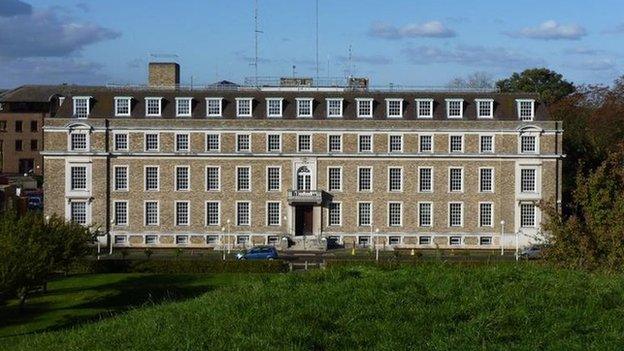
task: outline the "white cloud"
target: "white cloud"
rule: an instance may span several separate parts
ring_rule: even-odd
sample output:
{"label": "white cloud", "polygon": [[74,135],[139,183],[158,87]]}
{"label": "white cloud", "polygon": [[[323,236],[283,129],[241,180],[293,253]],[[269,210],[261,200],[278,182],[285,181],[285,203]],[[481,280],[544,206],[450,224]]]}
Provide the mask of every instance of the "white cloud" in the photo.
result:
{"label": "white cloud", "polygon": [[110,80],[108,76],[102,72],[103,65],[94,62],[69,58],[20,58],[7,61],[0,60],[0,87],[7,88],[13,87],[24,84],[58,84],[62,83],[77,84],[103,84]]}
{"label": "white cloud", "polygon": [[376,22],[372,23],[368,33],[370,36],[388,39],[417,38],[415,37],[447,38],[456,36],[456,32],[453,30],[447,27],[440,21],[430,21],[418,24],[413,23],[398,27],[382,22]]}
{"label": "white cloud", "polygon": [[527,27],[515,32],[508,32],[506,34],[512,37],[519,37],[542,40],[577,40],[586,35],[588,35],[586,29],[577,24],[569,24],[567,25],[561,24],[553,20],[548,20],[535,27]]}
{"label": "white cloud", "polygon": [[524,68],[543,64],[543,60],[528,56],[525,53],[506,48],[498,47],[470,46],[460,45],[451,48],[430,46],[426,46],[410,47],[403,50],[410,62],[421,65],[440,63],[454,63],[462,65],[483,68],[495,67],[502,68]]}

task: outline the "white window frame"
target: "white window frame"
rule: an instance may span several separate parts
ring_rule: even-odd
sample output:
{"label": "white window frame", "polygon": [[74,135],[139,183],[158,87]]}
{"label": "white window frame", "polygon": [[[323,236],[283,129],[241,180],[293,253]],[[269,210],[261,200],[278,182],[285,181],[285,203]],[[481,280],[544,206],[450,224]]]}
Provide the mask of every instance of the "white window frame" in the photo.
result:
{"label": "white window frame", "polygon": [[[368,133],[357,134],[357,149],[358,153],[364,153],[368,154],[370,153],[374,153],[374,134]],[[363,152],[360,146],[361,146],[360,140],[362,136],[369,136],[370,138],[370,150],[364,151]]]}
{"label": "white window frame", "polygon": [[[220,226],[221,224],[221,201],[217,200],[208,200],[206,201],[205,202],[205,206],[204,210],[205,214],[205,221],[204,225],[207,227],[212,226]],[[217,215],[217,223],[210,224],[209,220],[209,216],[208,205],[210,203],[216,203],[218,208]]]}
{"label": "white window frame", "polygon": [[[131,116],[132,102],[132,97],[120,96],[114,98],[115,104],[115,117],[127,117]],[[124,113],[120,113],[119,110],[120,104],[119,106],[120,101],[125,101],[128,105],[128,112]]]}
{"label": "white window frame", "polygon": [[[531,132],[524,132],[526,133],[521,133],[518,137],[518,153],[521,154],[528,154],[532,155],[541,153],[540,152],[540,137],[539,133]],[[523,137],[533,137],[535,141],[535,150],[533,151],[523,151],[523,145],[522,141]]]}
{"label": "white window frame", "polygon": [[[492,119],[494,115],[494,99],[488,98],[482,98],[478,99],[475,99],[475,106],[477,119]],[[490,105],[490,113],[487,115],[481,115],[481,104],[486,104],[484,103],[489,103]]]}
{"label": "white window frame", "polygon": [[[191,97],[176,97],[175,99],[175,103],[176,117],[191,117],[192,115],[192,104],[193,98]],[[180,106],[181,108],[180,102],[183,101],[187,101],[188,103],[188,112],[186,113],[180,113]]]}
{"label": "white window frame", "polygon": [[[357,180],[357,190],[358,192],[371,193],[373,190],[373,178],[374,168],[371,166],[360,166],[358,167]],[[360,170],[363,169],[369,169],[370,171],[370,177],[369,188],[366,190],[362,190],[360,184],[361,186],[361,175]]]}
{"label": "white window frame", "polygon": [[[434,203],[430,201],[421,201],[417,203],[417,219],[418,227],[423,228],[428,228],[433,227],[434,221]],[[421,219],[422,215],[421,203],[423,205],[429,205],[429,224],[427,225],[422,223]]]}
{"label": "white window frame", "polygon": [[[446,113],[447,119],[463,119],[464,101],[462,98],[447,98],[446,100],[445,98],[446,106]],[[450,112],[450,108],[451,102],[459,102],[460,104],[460,114],[457,116],[451,116]]]}
{"label": "white window frame", "polygon": [[[147,152],[159,152],[160,150],[160,133],[156,132],[145,132],[144,135],[143,139],[143,143],[144,151]],[[157,142],[157,146],[156,149],[148,149],[147,146],[147,135],[156,135]]]}
{"label": "white window frame", "polygon": [[[337,227],[342,226],[342,202],[340,201],[330,201],[332,202],[328,205],[327,220],[327,226],[330,227]],[[339,209],[338,217],[338,223],[332,223],[331,216],[331,205],[333,204],[337,204]]]}
{"label": "white window frame", "polygon": [[[399,193],[403,192],[404,186],[404,171],[403,167],[399,166],[388,166],[387,169],[387,192],[390,193]],[[392,190],[391,187],[391,182],[392,182],[390,173],[392,169],[398,169],[400,172],[400,189],[396,190]]]}
{"label": "white window frame", "polygon": [[[221,97],[207,97],[205,98],[206,106],[206,117],[222,117],[223,109],[223,98]],[[219,112],[217,113],[210,113],[210,110],[209,105],[211,101],[218,101]]]}
{"label": "white window frame", "polygon": [[[238,153],[250,153],[252,150],[252,133],[236,133],[235,136],[235,151]],[[248,136],[248,148],[246,149],[241,149],[240,146],[239,140],[239,136]]]}
{"label": "white window frame", "polygon": [[[249,118],[253,116],[253,98],[245,98],[241,97],[235,99],[236,103],[236,117],[239,118]],[[241,108],[240,103],[243,101],[248,101],[249,103],[249,113],[243,114],[241,112]]]}
{"label": "white window frame", "polygon": [[[244,166],[240,165],[242,166],[236,166],[235,171],[235,190],[238,192],[251,192],[252,188],[252,170],[251,166],[246,165]],[[239,169],[248,169],[248,188],[246,189],[239,189]]]}
{"label": "white window frame", "polygon": [[[158,200],[144,200],[143,205],[144,203],[143,210],[143,226],[152,227],[159,226],[160,224],[160,201]],[[156,203],[156,223],[150,224],[147,223],[147,205],[148,201],[150,203]]]}
{"label": "white window frame", "polygon": [[[418,192],[421,193],[433,193],[434,191],[434,167],[430,166],[421,166],[423,167],[418,167]],[[422,178],[421,171],[423,169],[429,169],[430,171],[430,190],[422,190],[421,183],[421,176]]]}
{"label": "white window frame", "polygon": [[[479,174],[478,175],[478,181],[479,181],[478,185],[478,189],[479,193],[494,193],[495,191],[495,168],[493,167],[479,167],[478,170]],[[482,175],[482,170],[485,170],[488,169],[491,171],[491,181],[490,179],[491,185],[490,183],[491,190],[487,191],[484,191],[482,186],[483,182]]]}
{"label": "white window frame", "polygon": [[[403,99],[401,98],[387,98],[385,99],[386,111],[386,118],[391,119],[398,119],[403,118]],[[399,102],[399,105],[400,111],[399,115],[390,115],[390,102]]]}
{"label": "white window frame", "polygon": [[[343,98],[326,98],[326,112],[327,118],[342,118],[344,113],[344,109]],[[339,102],[340,104],[340,114],[331,114],[330,111],[331,110],[330,106],[330,102]]]}
{"label": "white window frame", "polygon": [[[342,166],[328,166],[327,169],[327,187],[328,191],[335,192],[342,192],[343,190],[343,170]],[[337,188],[332,188],[331,185],[330,169],[338,169],[339,171],[339,187]]]}
{"label": "white window frame", "polygon": [[[250,201],[236,201],[235,204],[235,225],[238,226],[244,226],[246,227],[251,226],[252,220],[252,202]],[[247,203],[248,207],[247,222],[241,224],[239,221],[239,203]]]}
{"label": "white window frame", "polygon": [[[374,100],[373,98],[356,98],[356,110],[357,118],[373,118],[373,114]],[[364,102],[366,103],[370,103],[370,112],[369,114],[365,114],[361,113],[361,106],[360,104]]]}
{"label": "white window frame", "polygon": [[[73,106],[73,112],[72,116],[75,118],[82,119],[87,119],[90,115],[90,104],[92,97],[90,96],[75,96],[72,98]],[[77,101],[85,101],[86,99],[86,112],[83,116],[81,113],[80,117],[77,112]]]}
{"label": "white window frame", "polygon": [[[114,225],[117,226],[128,226],[129,222],[129,214],[130,210],[129,205],[129,201],[127,200],[114,200],[113,203],[113,211]],[[117,217],[118,213],[117,208],[117,204],[119,203],[124,203],[126,207],[125,220],[125,222],[118,222]]]}
{"label": "white window frame", "polygon": [[[79,128],[71,130],[68,134],[68,139],[67,137],[68,145],[68,150],[73,151],[86,152],[90,151],[90,131],[87,129]],[[73,135],[84,135],[85,137],[85,148],[83,149],[78,149],[74,148],[73,141]]]}
{"label": "white window frame", "polygon": [[[266,171],[266,191],[269,192],[280,192],[282,188],[282,167],[277,165],[268,165],[270,166],[266,166],[265,173]],[[278,184],[277,188],[273,189],[271,188],[270,184],[269,169],[278,169],[278,181],[277,179]]]}
{"label": "white window frame", "polygon": [[[434,99],[430,98],[416,98],[415,101],[416,117],[419,119],[432,119],[433,117],[433,111]],[[428,102],[429,104],[429,114],[425,115],[424,114],[420,114],[421,110],[421,103],[424,102]]]}
{"label": "white window frame", "polygon": [[[494,203],[490,201],[486,201],[484,202],[479,202],[478,205],[478,227],[485,228],[493,228],[494,226]],[[484,205],[490,205],[490,224],[488,225],[484,225],[482,224],[483,218],[482,205],[486,204]]]}
{"label": "white window frame", "polygon": [[[145,100],[145,116],[148,117],[161,117],[162,115],[162,97],[146,97]],[[149,113],[149,101],[154,101],[154,100],[158,101],[158,113]]]}
{"label": "white window frame", "polygon": [[[283,115],[283,98],[280,98],[273,97],[269,98],[266,98],[266,114],[267,118],[281,118]],[[270,106],[272,102],[278,102],[279,104],[279,113],[275,114],[276,113],[271,113],[271,108]]]}
{"label": "white window frame", "polygon": [[[388,201],[387,204],[387,214],[386,218],[387,222],[387,227],[395,228],[398,227],[402,227],[403,225],[403,202],[399,201]],[[400,209],[399,218],[399,224],[394,226],[391,222],[390,217],[390,206],[394,204],[398,204]]]}
{"label": "white window frame", "polygon": [[[448,135],[448,152],[451,153],[464,153],[465,147],[465,138],[464,134],[459,134],[453,133]],[[461,150],[459,151],[453,151],[452,148],[452,141],[453,137],[460,137],[461,139]]]}
{"label": "white window frame", "polygon": [[[463,227],[464,223],[464,203],[460,201],[453,201],[448,203],[447,210],[448,223],[448,227],[452,228]],[[460,204],[460,224],[458,225],[452,225],[451,214],[451,205],[454,204]]]}
{"label": "white window frame", "polygon": [[[174,226],[177,227],[187,227],[191,225],[191,202],[188,200],[175,200],[174,203]],[[182,224],[178,223],[178,204],[181,203],[186,203],[187,205],[187,219],[186,223],[182,223]]]}
{"label": "white window frame", "polygon": [[81,225],[86,226],[90,226],[91,224],[92,217],[91,208],[91,204],[89,200],[83,199],[70,199],[67,201],[66,208],[66,218],[68,221],[72,220],[72,203],[84,203],[85,209],[85,223],[78,223]]}
{"label": "white window frame", "polygon": [[[358,227],[372,227],[373,223],[373,203],[369,201],[358,201],[357,204],[357,213],[356,222]],[[360,218],[361,218],[360,208],[360,204],[369,204],[369,224],[361,224]]]}
{"label": "white window frame", "polygon": [[[266,135],[266,148],[267,152],[272,153],[278,153],[282,152],[282,134],[276,133],[269,133],[267,134]],[[277,149],[276,150],[272,150],[270,147],[270,137],[272,136],[276,136],[279,140],[279,144]]]}
{"label": "white window frame", "polygon": [[[495,153],[495,147],[496,135],[494,134],[479,134],[479,151],[480,153],[491,154]],[[491,151],[484,151],[482,147],[482,138],[484,137],[491,137]]]}
{"label": "white window frame", "polygon": [[[518,205],[519,220],[518,223],[519,228],[537,228],[538,226],[538,208],[535,203],[536,202],[530,201],[521,201]],[[523,217],[522,208],[524,205],[531,206],[533,209],[533,225],[529,226],[524,226],[523,223]]]}
{"label": "white window frame", "polygon": [[[404,141],[405,139],[404,134],[400,134],[392,133],[390,134],[388,134],[388,153],[403,153],[404,151]],[[397,150],[392,150],[392,146],[391,148],[392,142],[391,143],[392,137],[400,137],[400,148],[397,152]]]}
{"label": "white window frame", "polygon": [[[335,134],[327,134],[327,152],[330,153],[341,153],[343,150],[343,135],[341,134],[337,134],[333,133]],[[332,150],[331,145],[331,138],[334,137],[338,137],[340,140],[339,150]]]}
{"label": "white window frame", "polygon": [[[518,120],[523,121],[533,121],[535,118],[535,100],[533,99],[516,99],[517,114]],[[521,107],[522,103],[530,103],[531,105],[531,115],[529,116],[524,116],[524,118],[521,114]]]}
{"label": "white window frame", "polygon": [[[219,133],[211,132],[207,132],[209,133],[205,133],[205,148],[204,148],[206,152],[216,153],[221,151],[221,134]],[[216,150],[209,150],[209,135],[216,135],[217,137],[218,142],[218,146]]]}
{"label": "white window frame", "polygon": [[[306,153],[312,153],[313,151],[313,134],[309,133],[298,133],[296,143],[297,141],[297,152]],[[308,136],[309,138],[309,149],[307,150],[303,150],[299,147],[301,146],[300,141],[300,137],[302,136]]]}
{"label": "white window frame", "polygon": [[[205,191],[210,192],[217,192],[221,191],[221,168],[220,166],[212,165],[206,165],[205,168]],[[216,168],[217,170],[217,188],[215,189],[209,189],[208,185],[209,181],[209,173],[208,169],[210,168]]]}
{"label": "white window frame", "polygon": [[[113,166],[113,191],[120,192],[125,192],[129,191],[129,185],[130,179],[129,166],[127,165],[117,165]],[[124,188],[118,188],[117,185],[117,169],[125,169],[125,183],[126,183]]]}
{"label": "white window frame", "polygon": [[[191,134],[189,133],[180,133],[176,132],[174,135],[174,144],[175,152],[190,152],[191,146]],[[178,136],[185,135],[187,138],[187,148],[185,149],[179,149]]]}
{"label": "white window frame", "polygon": [[[160,179],[161,181],[160,172],[160,166],[158,165],[144,165],[143,180],[143,190],[147,192],[155,192],[160,191]],[[151,167],[156,168],[157,172],[156,171],[157,177],[157,181],[156,188],[154,189],[148,189],[147,186],[147,168],[153,168]]]}
{"label": "white window frame", "polygon": [[[174,191],[179,192],[187,192],[191,191],[191,169],[190,165],[176,165],[174,168],[174,183],[173,185]],[[188,178],[187,181],[187,188],[179,188],[178,185],[178,169],[183,169],[183,168],[187,169],[187,174]]]}
{"label": "white window frame", "polygon": [[[265,221],[266,221],[265,225],[268,227],[277,227],[281,226],[282,208],[281,204],[282,205],[281,201],[266,201],[265,206],[266,213],[265,214]],[[269,205],[271,204],[278,204],[278,213],[277,217],[278,219],[277,223],[275,223],[271,224],[269,220],[270,216],[269,209]]]}
{"label": "white window frame", "polygon": [[[434,153],[434,141],[435,139],[434,134],[426,134],[422,133],[424,134],[418,134],[418,149],[420,153]],[[431,150],[427,151],[423,151],[421,145],[422,147],[421,138],[421,137],[426,136],[427,136],[431,138]]]}
{"label": "white window frame", "polygon": [[[311,118],[313,117],[314,99],[312,98],[296,98],[296,108],[297,118]],[[310,110],[309,114],[302,114],[300,104],[302,102],[308,102],[310,105]]]}
{"label": "white window frame", "polygon": [[[126,132],[113,132],[113,147],[114,151],[128,151],[130,147],[130,134]],[[124,148],[118,148],[117,145],[117,136],[119,135],[125,135],[126,139],[126,147]]]}
{"label": "white window frame", "polygon": [[[449,167],[448,168],[448,192],[451,193],[463,193],[464,191],[464,182],[465,178],[464,173],[464,168],[462,167],[451,166]],[[458,169],[460,170],[461,180],[461,189],[459,190],[452,190],[452,184],[451,171],[454,169]]]}

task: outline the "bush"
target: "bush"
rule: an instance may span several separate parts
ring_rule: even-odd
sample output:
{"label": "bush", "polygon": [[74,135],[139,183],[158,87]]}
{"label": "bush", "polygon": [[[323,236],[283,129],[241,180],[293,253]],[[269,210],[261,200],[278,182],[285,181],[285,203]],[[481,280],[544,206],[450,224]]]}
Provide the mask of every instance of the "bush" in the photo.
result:
{"label": "bush", "polygon": [[187,259],[179,258],[177,259],[161,259],[119,260],[108,259],[102,260],[84,260],[76,264],[71,272],[76,273],[145,273],[168,274],[215,273],[281,273],[289,271],[289,267],[288,263],[280,260],[270,261],[224,261],[201,259]]}

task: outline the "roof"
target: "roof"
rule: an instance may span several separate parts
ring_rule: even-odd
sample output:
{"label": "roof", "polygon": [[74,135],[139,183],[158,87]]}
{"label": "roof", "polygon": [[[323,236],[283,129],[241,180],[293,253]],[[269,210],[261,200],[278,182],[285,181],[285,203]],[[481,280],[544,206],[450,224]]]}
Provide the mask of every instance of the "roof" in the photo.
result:
{"label": "roof", "polygon": [[2,94],[0,94],[0,101],[5,102],[49,102],[51,97],[55,95],[64,95],[65,91],[68,86],[64,85],[25,85],[14,89],[6,91]]}
{"label": "roof", "polygon": [[[464,120],[476,119],[476,99],[494,99],[494,119],[507,120],[518,120],[516,99],[532,99],[536,100],[535,111],[535,120],[548,120],[546,106],[538,101],[538,95],[534,93],[463,92],[419,91],[380,91],[358,90],[296,90],[266,90],[249,87],[235,87],[231,89],[220,89],[214,86],[200,89],[172,88],[100,87],[64,86],[65,90],[63,95],[67,97],[66,101],[71,101],[72,96],[91,96],[90,118],[107,118],[114,117],[114,101],[116,96],[132,97],[131,118],[145,118],[145,97],[162,97],[162,118],[176,118],[175,113],[176,97],[189,97],[193,99],[191,118],[206,119],[206,97],[218,97],[223,99],[223,118],[236,118],[236,98],[253,98],[253,117],[262,119],[266,117],[266,99],[272,97],[283,98],[283,119],[296,118],[296,98],[314,98],[313,113],[315,119],[326,119],[326,98],[343,98],[343,119],[356,119],[356,98],[373,98],[373,119],[386,119],[385,100],[389,98],[403,98],[403,119],[415,119],[415,100],[420,98],[433,99],[434,103],[433,119],[440,120],[446,119],[446,99],[457,98],[464,100]],[[72,103],[65,103],[58,109],[57,118],[71,118],[73,114]]]}

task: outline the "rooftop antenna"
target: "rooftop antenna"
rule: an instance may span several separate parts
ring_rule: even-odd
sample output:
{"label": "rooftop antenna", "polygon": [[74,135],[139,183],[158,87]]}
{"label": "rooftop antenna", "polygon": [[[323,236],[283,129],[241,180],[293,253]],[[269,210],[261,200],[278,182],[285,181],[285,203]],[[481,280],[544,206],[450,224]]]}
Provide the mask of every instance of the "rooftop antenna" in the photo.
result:
{"label": "rooftop antenna", "polygon": [[353,45],[349,44],[348,51],[348,78],[351,78],[352,76],[352,46]]}
{"label": "rooftop antenna", "polygon": [[295,78],[296,76],[296,65],[292,65],[292,77]]}
{"label": "rooftop antenna", "polygon": [[320,1],[316,0],[316,79],[318,82],[319,76],[319,2]]}
{"label": "rooftop antenna", "polygon": [[257,88],[258,84],[258,35],[263,32],[258,29],[258,0],[255,0],[254,14],[255,30],[254,28],[255,42],[255,53],[253,65],[254,67],[254,71],[255,85]]}

